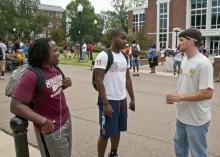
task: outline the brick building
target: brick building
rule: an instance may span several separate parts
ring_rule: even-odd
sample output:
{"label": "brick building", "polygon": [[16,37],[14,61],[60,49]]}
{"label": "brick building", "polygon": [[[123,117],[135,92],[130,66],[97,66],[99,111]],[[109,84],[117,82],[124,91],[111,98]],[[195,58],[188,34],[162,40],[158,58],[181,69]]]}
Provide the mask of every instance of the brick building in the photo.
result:
{"label": "brick building", "polygon": [[38,35],[38,37],[47,37],[49,36],[49,32],[54,29],[59,28],[61,28],[61,24],[59,19],[61,19],[63,15],[64,9],[62,7],[58,6],[44,4],[40,4],[39,9],[40,10],[44,12],[48,13],[49,17],[51,18],[49,23],[47,27],[43,29],[41,34]]}
{"label": "brick building", "polygon": [[141,29],[143,29],[146,35],[152,38],[158,49],[164,46],[167,48],[175,48],[178,43],[176,43],[176,38],[181,30],[185,30],[187,28],[195,28],[199,29],[202,33],[203,39],[205,46],[210,52],[210,54],[220,54],[220,0],[146,0],[146,3],[139,7],[133,8],[128,10],[128,31],[134,33]]}

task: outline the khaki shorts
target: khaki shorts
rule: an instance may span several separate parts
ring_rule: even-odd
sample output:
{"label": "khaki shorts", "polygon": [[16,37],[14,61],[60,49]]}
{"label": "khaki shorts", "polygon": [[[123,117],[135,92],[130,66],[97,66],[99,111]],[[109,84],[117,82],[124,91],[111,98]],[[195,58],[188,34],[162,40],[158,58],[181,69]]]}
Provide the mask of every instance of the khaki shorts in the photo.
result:
{"label": "khaki shorts", "polygon": [[5,71],[5,60],[0,60],[0,71],[3,72]]}

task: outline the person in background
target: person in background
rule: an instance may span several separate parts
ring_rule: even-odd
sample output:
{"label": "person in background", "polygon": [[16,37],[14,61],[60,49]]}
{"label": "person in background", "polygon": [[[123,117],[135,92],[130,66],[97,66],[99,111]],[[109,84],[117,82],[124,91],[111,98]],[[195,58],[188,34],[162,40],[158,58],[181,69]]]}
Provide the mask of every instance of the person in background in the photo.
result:
{"label": "person in background", "polygon": [[[131,54],[133,71],[133,76],[139,76],[139,71],[140,59],[139,57],[141,52],[139,44],[135,41],[137,40],[133,40],[131,47],[130,45],[130,50],[129,54]],[[137,74],[136,72],[137,69]]]}
{"label": "person in background", "polygon": [[82,60],[86,61],[84,60],[86,60],[87,46],[86,42],[84,42],[82,46]]}
{"label": "person in background", "polygon": [[151,72],[149,73],[155,73],[156,72],[155,69],[157,68],[155,68],[158,64],[158,58],[156,48],[156,44],[154,44],[153,43],[152,48],[151,47],[148,51],[148,61],[150,66]]}
{"label": "person in background", "polygon": [[161,62],[162,66],[165,61],[166,47],[164,45],[161,49],[160,54]]}
{"label": "person in background", "polygon": [[80,52],[81,46],[79,42],[77,41],[75,44],[75,52],[74,59],[77,59],[77,61],[80,57]]}
{"label": "person in background", "polygon": [[[180,52],[180,46],[178,46],[178,49],[177,47],[174,59],[173,67],[174,71],[174,75],[176,75],[177,72],[178,75],[178,77],[180,73],[181,63],[183,59],[184,53],[182,52]],[[176,67],[178,67],[178,69],[176,72]]]}
{"label": "person in background", "polygon": [[6,78],[5,75],[5,63],[6,65],[5,58],[6,60],[5,55],[7,50],[7,46],[6,46],[1,38],[0,39],[0,69],[1,75],[0,79],[2,80]]}

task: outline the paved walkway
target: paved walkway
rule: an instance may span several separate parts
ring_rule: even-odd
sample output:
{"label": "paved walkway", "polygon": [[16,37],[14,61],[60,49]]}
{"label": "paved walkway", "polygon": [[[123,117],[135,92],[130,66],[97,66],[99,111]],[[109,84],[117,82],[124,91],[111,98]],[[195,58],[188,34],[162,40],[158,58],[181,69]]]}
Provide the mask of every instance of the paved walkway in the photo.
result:
{"label": "paved walkway", "polygon": [[[12,136],[2,131],[0,131],[0,140],[1,138],[0,147],[0,157],[15,157],[16,155],[15,156],[15,151],[14,140]],[[32,157],[40,157],[40,153],[39,150],[29,145],[29,149],[30,155]]]}
{"label": "paved walkway", "polygon": [[[175,128],[175,105],[169,106],[165,105],[164,95],[176,88],[177,77],[176,79],[171,72],[167,72],[164,66],[159,65],[156,69],[156,74],[146,74],[150,72],[149,66],[140,67],[141,77],[132,77],[136,99],[137,109],[135,113],[129,111],[128,126],[128,132],[122,134],[119,152],[119,156],[136,157],[174,157],[173,146],[172,141]],[[73,157],[97,157],[96,144],[99,130],[96,101],[97,94],[91,85],[91,71],[86,68],[80,68],[67,65],[60,65],[66,75],[71,77],[73,82],[73,86],[65,91],[66,97],[70,110],[73,128]],[[216,91],[213,100],[212,112],[213,111],[212,121],[209,133],[209,157],[220,157],[219,143],[220,139],[219,133],[220,129],[219,123],[220,115],[219,97],[220,89],[220,84],[215,84]],[[7,80],[0,80],[0,104],[1,108],[0,115],[0,128],[10,133],[9,120],[13,115],[9,112],[9,98],[5,97],[3,91]],[[0,130],[0,137],[1,141],[0,146],[0,157],[15,157],[13,137]],[[28,134],[28,140],[32,145],[36,145],[36,141],[31,123],[29,123]],[[30,145],[30,157],[40,157],[39,151]],[[11,76],[6,73],[7,78]]]}

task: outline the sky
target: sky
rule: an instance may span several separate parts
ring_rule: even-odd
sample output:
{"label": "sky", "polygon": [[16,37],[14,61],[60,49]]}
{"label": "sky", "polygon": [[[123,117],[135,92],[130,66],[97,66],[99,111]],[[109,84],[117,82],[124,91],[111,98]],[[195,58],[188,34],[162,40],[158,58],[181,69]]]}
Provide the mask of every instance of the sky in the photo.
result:
{"label": "sky", "polygon": [[[107,11],[105,10],[110,10],[112,9],[111,2],[110,4],[111,0],[89,0],[94,7],[95,8],[95,12],[98,13],[99,13],[104,10]],[[65,9],[66,7],[72,0],[41,0],[39,1],[43,4],[47,4],[60,6]]]}

